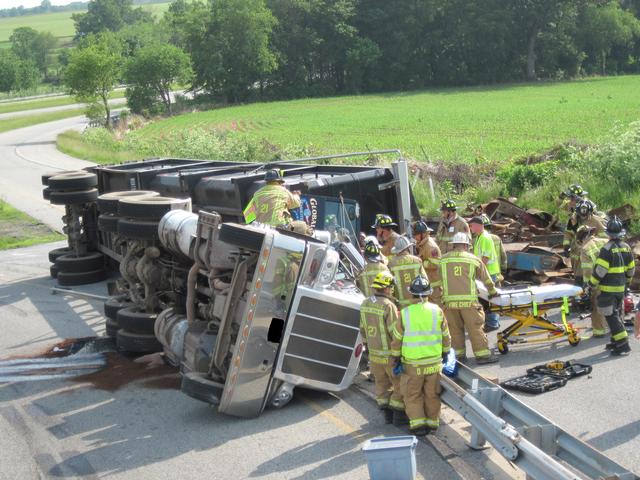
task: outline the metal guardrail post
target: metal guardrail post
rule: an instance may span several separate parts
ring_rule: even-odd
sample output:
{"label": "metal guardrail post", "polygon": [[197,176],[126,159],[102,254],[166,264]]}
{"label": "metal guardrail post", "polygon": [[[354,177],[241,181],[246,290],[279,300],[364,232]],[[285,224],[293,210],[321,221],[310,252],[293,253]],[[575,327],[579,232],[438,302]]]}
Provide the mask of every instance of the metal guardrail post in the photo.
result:
{"label": "metal guardrail post", "polygon": [[[486,387],[480,388],[477,381],[474,379],[471,390],[471,394],[477,399],[495,415],[499,417],[500,409],[501,389],[497,387]],[[471,435],[469,443],[469,447],[475,450],[486,448],[486,438],[482,435],[478,429],[472,426]]]}

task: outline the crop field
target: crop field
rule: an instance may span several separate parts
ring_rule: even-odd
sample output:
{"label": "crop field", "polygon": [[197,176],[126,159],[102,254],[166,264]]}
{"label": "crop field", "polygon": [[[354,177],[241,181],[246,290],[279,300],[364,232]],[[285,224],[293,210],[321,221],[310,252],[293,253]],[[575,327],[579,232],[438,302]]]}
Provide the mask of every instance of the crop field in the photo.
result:
{"label": "crop field", "polygon": [[[58,39],[58,43],[62,45],[69,43],[75,34],[74,25],[72,18],[72,14],[81,12],[81,11],[70,12],[57,12],[41,14],[2,18],[0,20],[0,48],[5,48],[9,46],[9,39],[14,29],[24,26],[28,26],[40,31],[49,31]],[[142,5],[143,9],[152,11],[157,17],[169,8],[170,2],[165,2],[156,4]]]}
{"label": "crop field", "polygon": [[565,142],[594,143],[617,124],[627,124],[640,118],[640,76],[624,76],[551,83],[523,84],[328,98],[251,104],[183,115],[151,124],[135,133],[148,143],[170,141],[172,136],[196,127],[240,132],[283,148],[289,146],[306,147],[315,153],[328,153],[398,148],[411,158],[468,162],[489,160],[501,161],[536,153]]}

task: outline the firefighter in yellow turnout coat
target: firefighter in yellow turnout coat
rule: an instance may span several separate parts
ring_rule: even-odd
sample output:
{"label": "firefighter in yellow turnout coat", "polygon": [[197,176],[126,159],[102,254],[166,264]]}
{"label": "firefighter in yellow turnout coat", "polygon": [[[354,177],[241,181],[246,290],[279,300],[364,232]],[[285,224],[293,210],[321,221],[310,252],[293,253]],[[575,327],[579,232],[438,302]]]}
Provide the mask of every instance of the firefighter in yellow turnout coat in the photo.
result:
{"label": "firefighter in yellow turnout coat", "polygon": [[389,272],[389,270],[385,264],[384,259],[377,244],[373,242],[367,242],[364,249],[364,256],[366,263],[365,267],[356,279],[356,284],[366,298],[375,294],[372,284],[377,274],[381,272]]}
{"label": "firefighter in yellow turnout coat", "polygon": [[398,310],[391,295],[393,287],[393,276],[388,272],[384,271],[377,274],[372,284],[374,295],[365,299],[360,309],[360,326],[361,334],[367,345],[369,355],[370,369],[375,381],[375,394],[378,405],[383,411],[386,423],[391,423],[394,417],[393,411],[404,412],[404,405],[400,391],[399,378],[393,375],[393,354],[391,346],[391,329],[398,317]]}
{"label": "firefighter in yellow turnout coat", "polygon": [[398,302],[399,308],[402,308],[419,301],[409,293],[409,287],[414,278],[419,275],[426,276],[422,260],[410,252],[414,242],[405,236],[399,236],[396,241],[392,250],[393,256],[388,265],[389,269],[394,276],[396,288],[394,292],[394,295]]}
{"label": "firefighter in yellow turnout coat", "polygon": [[[448,354],[450,347],[450,338],[446,320],[440,307],[427,301],[427,296],[431,294],[432,290],[426,277],[418,276],[411,284],[410,291],[420,302],[404,308],[393,327],[392,351],[401,353],[401,360],[404,372],[401,376],[401,389],[405,403],[405,410],[409,418],[409,427],[412,434],[420,436],[438,428],[441,405],[439,396],[441,391],[440,378],[443,354]],[[398,357],[395,362],[399,362]]]}
{"label": "firefighter in yellow turnout coat", "polygon": [[469,244],[468,236],[462,232],[458,232],[452,240],[454,250],[444,255],[440,261],[442,284],[432,283],[432,287],[442,287],[444,310],[451,333],[453,347],[458,358],[465,359],[466,354],[465,329],[469,336],[477,364],[498,362],[497,357],[490,351],[486,334],[483,330],[484,320],[484,312],[478,300],[478,293],[475,280],[477,279],[483,282],[487,288],[490,298],[498,293],[484,263],[474,255],[468,252]]}
{"label": "firefighter in yellow turnout coat", "polygon": [[298,191],[290,192],[287,188],[283,186],[284,180],[278,170],[268,170],[265,174],[265,179],[266,185],[255,192],[251,200],[243,212],[247,223],[255,221],[269,225],[274,227],[284,225],[289,225],[292,220],[289,210],[297,208],[301,205]]}

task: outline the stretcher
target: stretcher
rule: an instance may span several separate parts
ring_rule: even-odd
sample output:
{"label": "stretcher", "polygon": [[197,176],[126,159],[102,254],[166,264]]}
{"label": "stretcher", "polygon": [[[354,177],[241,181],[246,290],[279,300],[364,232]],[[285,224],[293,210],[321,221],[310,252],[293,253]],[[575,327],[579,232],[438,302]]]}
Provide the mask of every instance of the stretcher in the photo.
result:
{"label": "stretcher", "polygon": [[[498,295],[489,299],[487,290],[484,284],[477,282],[479,297],[488,303],[490,311],[514,318],[516,322],[497,333],[497,349],[502,354],[508,354],[510,345],[549,342],[565,337],[571,346],[576,346],[580,341],[580,337],[575,327],[567,321],[566,317],[569,312],[569,304],[573,301],[579,299],[583,293],[582,288],[569,284],[560,284],[537,286],[533,285],[498,288]],[[560,307],[561,323],[553,322],[548,319],[548,311]]]}

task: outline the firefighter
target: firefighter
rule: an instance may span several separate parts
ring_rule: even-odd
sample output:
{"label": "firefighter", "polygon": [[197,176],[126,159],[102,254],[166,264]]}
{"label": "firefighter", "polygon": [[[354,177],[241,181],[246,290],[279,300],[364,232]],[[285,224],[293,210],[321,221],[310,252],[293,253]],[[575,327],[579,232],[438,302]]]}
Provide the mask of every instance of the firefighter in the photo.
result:
{"label": "firefighter", "polygon": [[381,272],[387,272],[390,274],[389,270],[384,263],[379,247],[376,243],[370,241],[366,243],[364,251],[364,256],[366,264],[364,268],[355,280],[358,287],[362,292],[365,297],[373,296],[374,292],[371,286],[376,275]]}
{"label": "firefighter", "polygon": [[[598,257],[601,248],[607,243],[607,239],[599,237],[593,235],[594,229],[587,225],[582,225],[577,229],[576,234],[577,245],[579,245],[580,255],[580,262],[585,291],[589,291],[589,284],[593,271],[594,264]],[[606,331],[606,325],[604,317],[597,307],[597,301],[600,294],[600,287],[592,287],[590,291],[591,317],[593,338],[605,337]]]}
{"label": "firefighter", "polygon": [[622,320],[623,304],[625,292],[631,282],[635,269],[633,254],[628,244],[621,239],[626,233],[620,220],[615,215],[607,222],[606,231],[609,241],[602,247],[594,264],[593,272],[589,282],[592,287],[599,287],[600,293],[596,306],[605,317],[611,333],[611,341],[606,347],[614,355],[627,355],[630,351],[628,336]]}
{"label": "firefighter", "polygon": [[266,185],[256,191],[244,211],[245,220],[248,224],[254,221],[272,226],[289,226],[292,220],[291,214],[288,210],[299,208],[301,204],[300,199],[300,191],[295,191],[291,192],[283,185],[285,181],[278,170],[272,169],[266,171],[264,179],[265,179]]}
{"label": "firefighter", "polygon": [[440,268],[441,282],[431,285],[442,289],[444,311],[451,334],[452,344],[458,358],[465,362],[466,358],[465,331],[469,336],[477,364],[496,363],[499,359],[490,351],[486,334],[483,330],[484,322],[484,311],[478,300],[478,293],[475,280],[477,279],[484,283],[491,298],[499,294],[484,264],[474,255],[468,252],[469,244],[468,236],[463,232],[457,232],[452,240],[454,250],[444,255],[440,262]]}
{"label": "firefighter", "polygon": [[412,282],[409,291],[419,301],[401,310],[400,316],[394,324],[392,330],[392,351],[399,356],[394,360],[396,364],[401,361],[403,372],[400,381],[411,433],[417,436],[422,436],[438,428],[441,405],[440,398],[440,373],[443,360],[449,352],[451,344],[446,320],[440,307],[427,301],[427,297],[432,293],[432,289],[426,277],[418,276]]}
{"label": "firefighter", "polygon": [[498,286],[504,279],[504,274],[508,267],[508,261],[506,251],[502,240],[500,236],[494,234],[492,230],[493,224],[491,220],[487,214],[483,214],[481,215],[485,229],[489,234],[494,244],[500,267],[500,274],[496,283]]}
{"label": "firefighter", "polygon": [[395,244],[396,239],[400,236],[392,228],[398,226],[389,215],[383,214],[377,214],[374,224],[370,227],[375,229],[376,233],[376,237],[381,246],[381,252],[388,260],[391,255],[391,251]]}
{"label": "firefighter", "polygon": [[443,255],[453,249],[451,242],[453,237],[456,233],[463,232],[470,238],[471,236],[469,227],[466,221],[457,214],[457,206],[454,200],[447,200],[442,202],[440,210],[442,215],[442,219],[438,227],[436,235],[436,241]]}
{"label": "firefighter", "polygon": [[[499,281],[500,273],[500,265],[494,242],[490,235],[485,229],[485,222],[481,216],[475,216],[470,220],[469,225],[473,239],[473,254],[477,257],[484,263],[491,278],[495,284]],[[484,332],[486,333],[500,329],[499,317],[498,313],[488,312],[485,316]]]}
{"label": "firefighter", "polygon": [[401,417],[404,410],[404,405],[400,391],[400,378],[393,375],[393,357],[397,356],[391,351],[391,330],[399,315],[392,293],[394,278],[388,271],[382,271],[376,275],[371,285],[374,294],[363,301],[360,312],[360,328],[361,334],[367,346],[369,356],[370,370],[374,377],[376,402],[383,412],[385,423],[391,423],[394,419],[394,411],[399,412]]}
{"label": "firefighter", "polygon": [[592,201],[583,198],[576,203],[575,209],[568,222],[566,227],[563,241],[563,245],[565,256],[569,255],[571,259],[571,266],[578,285],[582,285],[583,281],[580,276],[582,273],[580,266],[580,250],[576,242],[576,231],[582,225],[587,225],[595,229],[594,234],[598,236],[602,236],[605,229],[605,223],[603,218],[596,214],[595,205]]}
{"label": "firefighter", "polygon": [[[424,221],[418,221],[415,225],[413,231],[417,249],[417,254],[423,262],[423,266],[426,272],[428,279],[432,282],[438,281],[440,277],[439,274],[439,263],[441,256],[441,251],[434,239],[430,235],[434,230],[429,227]],[[432,294],[429,299],[433,302],[441,306],[441,299]]]}
{"label": "firefighter", "polygon": [[396,288],[394,294],[398,302],[399,308],[403,308],[417,301],[417,298],[409,294],[409,287],[414,278],[419,275],[427,276],[420,258],[412,254],[412,247],[415,242],[404,236],[399,236],[396,240],[395,245],[392,250],[393,256],[389,263],[389,269],[394,276]]}
{"label": "firefighter", "polygon": [[587,198],[588,192],[583,189],[579,184],[573,184],[568,187],[566,191],[560,193],[559,198],[561,202],[560,207],[565,209],[571,214],[574,212],[577,202],[581,200]]}

